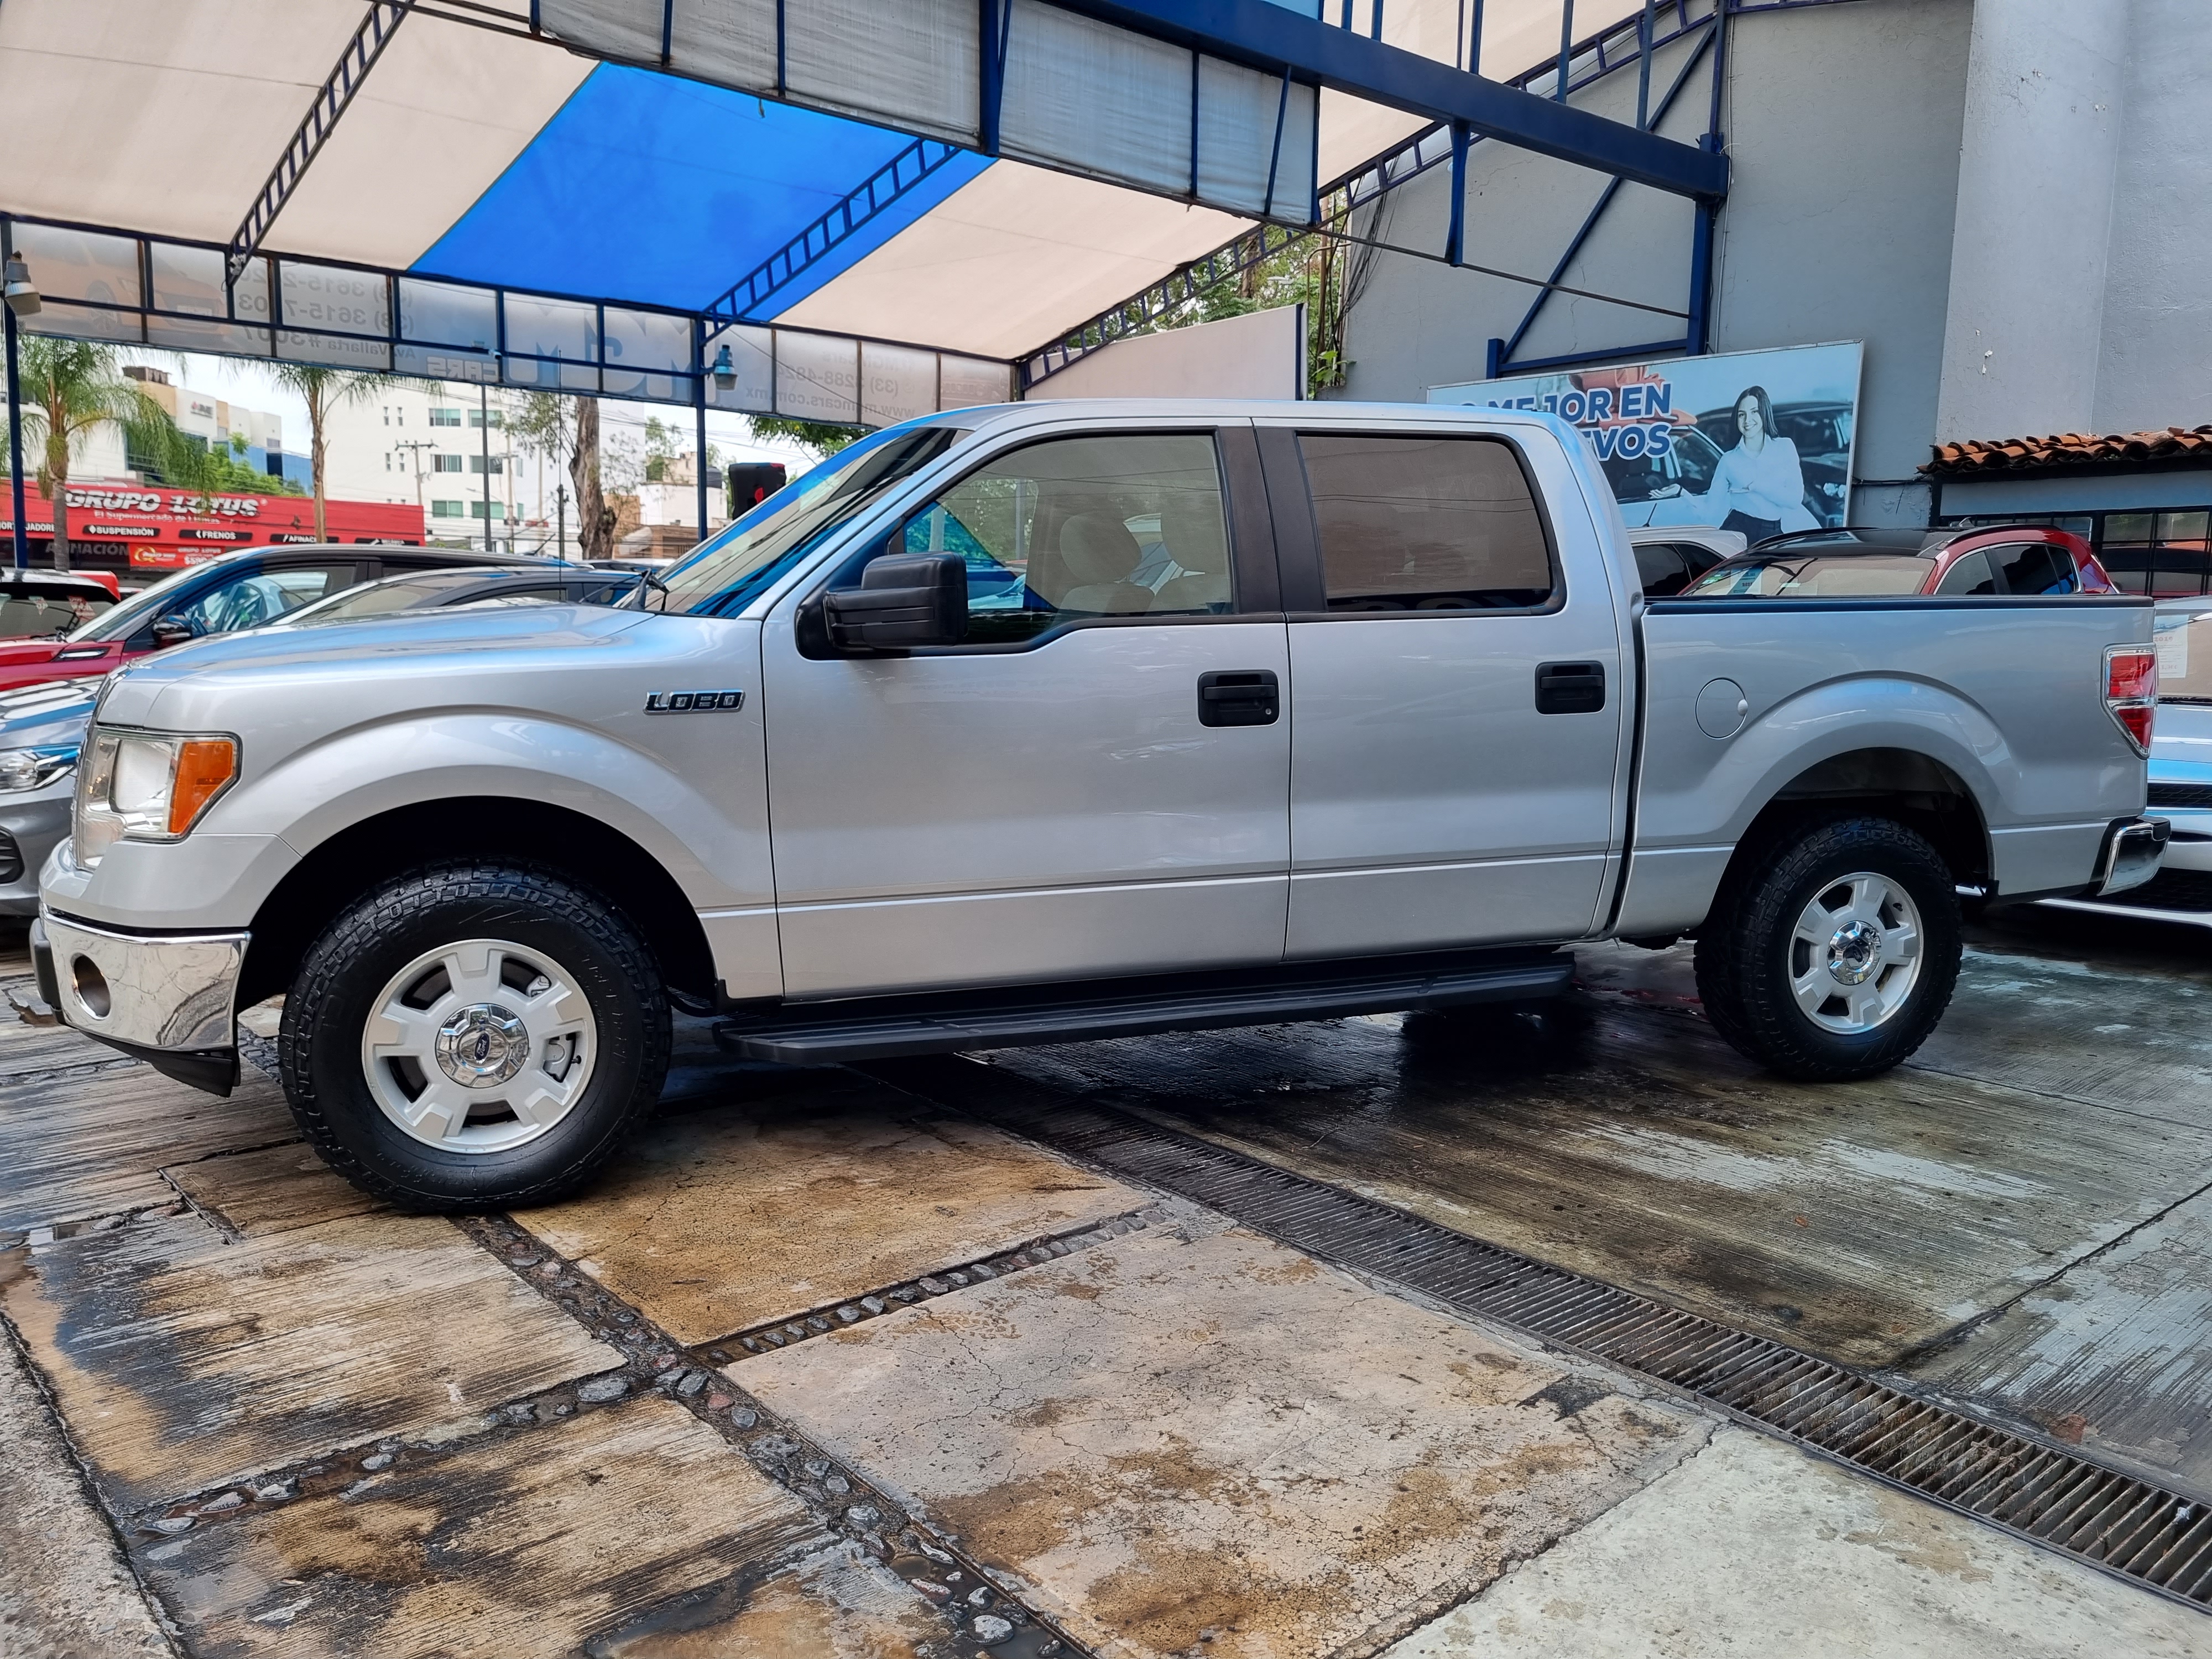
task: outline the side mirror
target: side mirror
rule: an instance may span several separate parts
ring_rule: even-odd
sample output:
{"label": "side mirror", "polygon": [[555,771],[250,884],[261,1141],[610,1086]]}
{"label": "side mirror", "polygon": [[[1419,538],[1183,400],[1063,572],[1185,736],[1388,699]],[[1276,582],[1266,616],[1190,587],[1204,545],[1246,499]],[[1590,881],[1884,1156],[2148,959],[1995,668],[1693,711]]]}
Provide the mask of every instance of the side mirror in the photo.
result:
{"label": "side mirror", "polygon": [[189,641],[195,636],[191,627],[180,617],[172,615],[164,617],[153,623],[150,631],[153,649],[163,649]]}
{"label": "side mirror", "polygon": [[823,594],[823,617],[830,643],[840,651],[873,651],[957,644],[965,637],[969,623],[966,564],[958,554],[884,557],[868,564],[858,589],[832,590]]}

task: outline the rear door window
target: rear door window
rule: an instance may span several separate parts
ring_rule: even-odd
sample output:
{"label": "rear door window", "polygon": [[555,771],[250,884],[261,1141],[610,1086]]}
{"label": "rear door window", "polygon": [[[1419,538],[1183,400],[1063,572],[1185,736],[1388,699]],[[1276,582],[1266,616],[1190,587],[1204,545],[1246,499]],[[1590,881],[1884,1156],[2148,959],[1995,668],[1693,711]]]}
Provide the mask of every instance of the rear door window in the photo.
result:
{"label": "rear door window", "polygon": [[1307,433],[1299,437],[1321,554],[1327,606],[1332,612],[1535,609],[1552,602],[1559,588],[1540,515],[1516,453],[1497,439],[1410,434],[1380,435]]}
{"label": "rear door window", "polygon": [[2013,595],[2051,595],[2077,592],[2080,584],[2071,560],[2063,548],[2046,542],[2005,544],[1987,550],[1987,556],[1998,580],[2000,591]]}
{"label": "rear door window", "polygon": [[1998,591],[1984,551],[1976,550],[1968,553],[1956,561],[1946,573],[1937,590],[1940,595],[1995,595]]}

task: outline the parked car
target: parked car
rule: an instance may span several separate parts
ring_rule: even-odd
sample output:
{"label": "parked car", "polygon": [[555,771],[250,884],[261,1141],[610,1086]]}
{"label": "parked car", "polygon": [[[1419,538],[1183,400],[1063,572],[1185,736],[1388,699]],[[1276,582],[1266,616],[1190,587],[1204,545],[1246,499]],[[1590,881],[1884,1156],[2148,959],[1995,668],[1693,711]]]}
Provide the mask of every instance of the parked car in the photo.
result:
{"label": "parked car", "polygon": [[70,633],[111,609],[120,597],[115,577],[105,573],[81,574],[0,568],[0,641],[54,639]]}
{"label": "parked car", "polygon": [[580,566],[532,566],[431,570],[393,576],[346,590],[291,612],[266,626],[287,629],[326,626],[421,611],[471,605],[580,604],[613,605],[632,595],[642,583],[638,573],[603,571]]}
{"label": "parked car", "polygon": [[[0,916],[36,914],[38,871],[54,846],[67,835],[78,752],[109,660],[106,657],[69,659],[93,663],[93,676],[42,679],[0,694]],[[92,644],[102,653],[148,629],[144,616],[243,625],[315,586],[323,586],[370,563],[346,548],[302,548],[275,553],[240,553],[211,562],[146,591],[147,600],[123,641],[92,641],[81,631],[68,645]],[[636,576],[569,578],[547,562],[498,562],[424,575],[392,577],[369,586],[356,583],[280,616],[283,622],[310,620],[359,595],[378,594],[370,604],[391,610],[405,604],[453,604],[490,596],[496,583],[510,579],[547,598],[588,599],[585,587],[606,583],[609,604],[635,586]],[[410,563],[414,553],[382,550],[381,564]],[[451,550],[428,550],[443,565],[457,556]],[[410,591],[401,585],[410,581],[433,581],[429,589]],[[7,601],[0,601],[0,622],[4,622]]]}
{"label": "parked car", "polygon": [[[145,588],[124,603],[115,605],[112,577],[97,597],[83,595],[93,614],[49,635],[0,639],[0,692],[45,681],[102,676],[149,653],[190,640],[258,625],[343,589],[392,573],[460,565],[550,563],[447,549],[310,544],[295,547],[239,550],[192,566]],[[33,586],[72,580],[52,572],[29,572]],[[6,635],[6,599],[0,596],[0,635]],[[76,580],[97,584],[101,578],[94,572]]]}
{"label": "parked car", "polygon": [[2170,823],[2170,840],[2160,870],[2150,881],[2117,896],[2080,896],[2049,901],[2066,908],[2094,910],[2142,919],[2212,927],[2212,603],[2197,598],[2160,601],[2156,606],[2158,698],[2148,768],[2148,811]]}
{"label": "parked car", "polygon": [[1631,529],[1629,536],[1643,592],[1646,598],[1670,597],[1681,592],[1691,581],[1720,562],[1744,553],[1747,538],[1741,532],[1705,526]]}
{"label": "parked car", "polygon": [[[1573,428],[1546,414],[1464,407],[1148,400],[1030,403],[910,422],[863,438],[747,514],[623,607],[485,605],[195,642],[134,665],[109,681],[81,766],[73,835],[46,863],[33,959],[67,1023],[198,1086],[227,1091],[238,1073],[234,1011],[281,992],[283,1083],[303,1133],[338,1171],[399,1205],[431,1209],[544,1200],[588,1181],[655,1103],[669,1059],[671,1006],[725,1016],[724,1045],[756,1060],[817,1063],[1544,996],[1569,983],[1574,940],[1698,939],[1698,982],[1715,1029],[1748,1055],[1803,1079],[1858,1078],[1897,1064],[1936,1024],[1958,972],[1962,884],[2009,899],[2125,889],[2155,869],[2165,826],[2142,817],[2153,613],[2144,599],[1825,602],[1641,599],[1596,458]],[[934,515],[957,520],[1032,600],[973,605],[968,559],[933,539]],[[1154,590],[1133,581],[1152,519],[1181,574]]]}
{"label": "parked car", "polygon": [[1740,556],[1714,567],[1683,590],[1691,598],[1942,595],[1951,597],[2115,595],[2119,592],[2081,538],[2046,526],[1997,526],[1952,530],[1866,527],[1798,532],[1765,538]]}

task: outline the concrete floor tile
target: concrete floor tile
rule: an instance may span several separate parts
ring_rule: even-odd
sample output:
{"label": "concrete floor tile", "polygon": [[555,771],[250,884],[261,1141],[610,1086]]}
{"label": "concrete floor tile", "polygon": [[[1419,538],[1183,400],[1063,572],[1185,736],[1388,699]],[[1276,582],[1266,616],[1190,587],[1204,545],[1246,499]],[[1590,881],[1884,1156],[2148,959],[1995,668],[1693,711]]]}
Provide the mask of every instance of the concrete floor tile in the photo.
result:
{"label": "concrete floor tile", "polygon": [[140,1216],[121,1228],[0,1254],[0,1310],[15,1325],[110,1504],[122,1512],[327,1450],[454,1421],[540,1388],[622,1364],[620,1352],[593,1340],[445,1220],[426,1217],[362,1216],[232,1244],[196,1215]]}
{"label": "concrete floor tile", "polygon": [[934,1112],[910,1097],[872,1084],[855,1084],[823,1099],[802,1097],[744,1112],[696,1112],[662,1120],[643,1132],[606,1178],[578,1199],[515,1218],[685,1343],[699,1343],[1137,1208],[1147,1197],[985,1127]]}
{"label": "concrete floor tile", "polygon": [[2031,1293],[1965,1337],[1909,1366],[1907,1376],[1982,1410],[2022,1419],[2045,1435],[2081,1444],[2085,1453],[2212,1501],[2212,1197],[2200,1195]]}
{"label": "concrete floor tile", "polygon": [[1523,1562],[1474,1600],[1391,1647],[1382,1659],[2178,1659],[2212,1654],[2212,1619],[1747,1431],[1728,1426],[1700,1453],[1536,1559]]}
{"label": "concrete floor tile", "polygon": [[852,1558],[798,1500],[773,1485],[718,1436],[673,1402],[649,1396],[560,1422],[432,1452],[408,1452],[395,1467],[347,1489],[209,1522],[180,1537],[143,1547],[138,1557],[200,1659],[316,1659],[336,1653],[407,1659],[531,1659],[586,1652],[638,1659],[724,1654],[812,1659],[907,1653],[939,1626],[932,1608],[897,1579]]}
{"label": "concrete floor tile", "polygon": [[162,1173],[210,1221],[236,1237],[260,1237],[351,1216],[384,1211],[388,1207],[334,1173],[311,1147],[297,1142],[252,1152],[219,1156],[167,1169]]}
{"label": "concrete floor tile", "polygon": [[1072,1097],[1100,1096],[1272,1163],[1418,1212],[1448,1227],[1851,1364],[1886,1364],[2004,1303],[2212,1181],[2212,1133],[2176,1122],[1907,1067],[1854,1085],[1799,1085],[1763,1072],[1729,1050],[1699,1020],[1613,1006],[1545,1037],[1490,1024],[1391,1017],[1003,1052],[994,1066]]}
{"label": "concrete floor tile", "polygon": [[1709,1425],[1689,1412],[1382,1293],[1247,1231],[1191,1220],[1111,1240],[1072,1256],[729,1368],[755,1395],[932,1515],[985,1565],[1103,1654],[1259,1659],[1323,1654],[1407,1628],[1617,1502],[1702,1443]]}
{"label": "concrete floor tile", "polygon": [[295,1138],[297,1132],[277,1086],[249,1071],[234,1094],[224,1100],[163,1077],[148,1066],[129,1066],[74,1078],[0,1084],[0,1233],[167,1202],[174,1195],[157,1171],[162,1166]]}

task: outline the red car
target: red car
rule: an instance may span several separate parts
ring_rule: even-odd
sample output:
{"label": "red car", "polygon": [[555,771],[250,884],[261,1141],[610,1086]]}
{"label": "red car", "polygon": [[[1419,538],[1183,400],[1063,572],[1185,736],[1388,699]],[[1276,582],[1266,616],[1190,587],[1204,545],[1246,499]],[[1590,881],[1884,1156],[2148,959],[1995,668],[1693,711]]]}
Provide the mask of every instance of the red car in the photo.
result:
{"label": "red car", "polygon": [[359,583],[420,569],[538,563],[527,558],[446,549],[332,544],[240,550],[188,568],[118,604],[115,580],[100,573],[0,570],[0,692],[50,681],[100,676],[146,653],[198,637],[260,625]]}
{"label": "red car", "polygon": [[1853,527],[1792,533],[1768,538],[1711,568],[1683,590],[1683,598],[1742,596],[1872,597],[1922,594],[2007,596],[2116,593],[2119,591],[2083,540],[2064,531],[2038,526],[1941,530]]}

